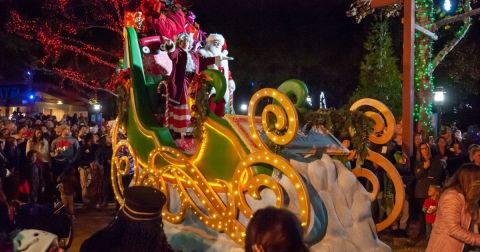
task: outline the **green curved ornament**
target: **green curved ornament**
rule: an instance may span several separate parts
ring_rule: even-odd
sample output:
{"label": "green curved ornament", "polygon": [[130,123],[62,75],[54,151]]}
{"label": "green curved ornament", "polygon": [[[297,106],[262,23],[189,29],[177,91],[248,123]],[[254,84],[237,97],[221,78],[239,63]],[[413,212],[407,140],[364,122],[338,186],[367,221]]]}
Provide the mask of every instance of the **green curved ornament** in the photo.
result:
{"label": "green curved ornament", "polygon": [[302,108],[308,95],[308,90],[307,86],[303,81],[295,79],[290,79],[288,80],[283,82],[277,89],[288,96],[291,100],[293,96],[294,98],[295,96],[295,107],[300,108]]}
{"label": "green curved ornament", "polygon": [[213,100],[214,102],[218,102],[223,98],[226,91],[227,84],[224,75],[220,71],[213,69],[207,69],[202,71],[202,73],[208,76],[212,79],[209,83],[212,87],[214,87],[216,94]]}

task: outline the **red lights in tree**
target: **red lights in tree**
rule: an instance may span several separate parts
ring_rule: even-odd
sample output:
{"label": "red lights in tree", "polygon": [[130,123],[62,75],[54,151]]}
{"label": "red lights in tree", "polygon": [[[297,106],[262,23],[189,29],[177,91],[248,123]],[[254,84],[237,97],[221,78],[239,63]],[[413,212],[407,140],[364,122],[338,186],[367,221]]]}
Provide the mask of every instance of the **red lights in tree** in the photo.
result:
{"label": "red lights in tree", "polygon": [[39,46],[41,50],[37,56],[37,61],[33,63],[32,68],[58,77],[61,85],[68,80],[75,84],[94,89],[103,89],[108,88],[112,75],[115,71],[118,61],[123,55],[122,45],[123,23],[124,10],[134,4],[134,0],[122,0],[118,1],[104,0],[46,0],[38,11],[31,17],[19,10],[10,11],[10,20],[8,24],[8,30],[25,39],[33,42]]}

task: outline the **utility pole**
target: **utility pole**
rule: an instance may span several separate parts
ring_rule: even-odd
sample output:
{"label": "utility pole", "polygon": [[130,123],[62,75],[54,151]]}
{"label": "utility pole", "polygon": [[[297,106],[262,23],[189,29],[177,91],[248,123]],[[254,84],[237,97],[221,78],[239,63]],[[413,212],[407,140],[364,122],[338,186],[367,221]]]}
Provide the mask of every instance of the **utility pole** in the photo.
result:
{"label": "utility pole", "polygon": [[411,157],[413,154],[413,139],[414,123],[413,119],[414,93],[414,54],[415,32],[415,0],[372,0],[371,5],[372,8],[377,8],[395,4],[403,3],[404,14],[403,17],[403,75],[402,98],[402,146],[404,153]]}

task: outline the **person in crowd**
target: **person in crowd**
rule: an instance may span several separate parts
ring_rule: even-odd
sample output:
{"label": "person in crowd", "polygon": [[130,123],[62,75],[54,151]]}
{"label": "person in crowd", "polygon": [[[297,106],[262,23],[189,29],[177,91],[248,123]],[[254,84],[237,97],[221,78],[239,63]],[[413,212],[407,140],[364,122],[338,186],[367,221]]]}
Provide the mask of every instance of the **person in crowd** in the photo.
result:
{"label": "person in crowd", "polygon": [[436,144],[434,136],[430,135],[428,138],[428,143],[431,149],[435,149],[436,148]]}
{"label": "person in crowd", "polygon": [[100,139],[97,147],[96,154],[96,160],[99,166],[103,168],[103,178],[102,185],[103,185],[101,198],[100,201],[101,206],[106,206],[106,205],[112,194],[111,175],[111,158],[113,154],[112,143],[111,137],[107,135],[103,135]]}
{"label": "person in crowd", "polygon": [[425,200],[428,196],[428,190],[431,184],[437,185],[441,185],[445,177],[445,166],[444,162],[440,158],[440,156],[432,156],[428,143],[422,143],[419,145],[420,159],[416,163],[414,168],[416,181],[415,190],[414,197],[415,195],[415,211],[416,219],[421,221],[421,230],[425,229],[424,228],[424,221],[422,208]]}
{"label": "person in crowd", "polygon": [[14,226],[12,222],[9,217],[9,210],[7,198],[5,195],[0,180],[0,244],[4,241],[8,239],[9,239],[9,234],[14,228]]}
{"label": "person in crowd", "polygon": [[473,162],[473,153],[475,149],[480,149],[480,145],[476,144],[471,144],[468,148],[468,154],[470,162]]}
{"label": "person in crowd", "polygon": [[447,144],[447,146],[451,146],[453,144],[454,140],[454,138],[452,132],[452,128],[448,126],[442,126],[441,133],[442,131],[442,135],[441,136],[446,140]]}
{"label": "person in crowd", "polygon": [[97,160],[94,161],[94,162],[90,164],[90,169],[91,181],[90,185],[88,189],[92,205],[95,205],[97,209],[98,208],[104,203],[103,194],[103,175],[104,177],[103,171],[103,167],[99,164]]}
{"label": "person in crowd", "polygon": [[45,125],[45,126],[47,129],[48,133],[48,137],[47,139],[50,144],[55,138],[59,136],[59,134],[56,134],[56,131],[55,122],[51,120],[48,120]]}
{"label": "person in crowd", "polygon": [[421,133],[416,133],[414,137],[413,155],[415,156],[410,157],[411,166],[409,167],[415,167],[415,162],[416,162],[420,159],[420,155],[419,146],[423,141],[423,137]]}
{"label": "person in crowd", "polygon": [[80,126],[79,127],[77,138],[77,140],[81,146],[85,144],[85,136],[89,133],[88,130],[89,130],[87,126],[86,125],[82,125]]}
{"label": "person in crowd", "polygon": [[247,227],[245,243],[245,252],[308,252],[309,250],[303,241],[303,231],[300,222],[296,216],[288,210],[271,207],[268,207],[263,209],[257,210],[254,214]]}
{"label": "person in crowd", "polygon": [[33,133],[26,127],[22,127],[19,131],[17,135],[17,147],[18,163],[19,167],[25,167],[26,161],[27,163],[26,150],[27,140],[30,138]]}
{"label": "person in crowd", "polygon": [[473,250],[473,247],[480,247],[480,234],[472,232],[474,225],[479,222],[480,181],[480,167],[473,164],[464,164],[459,169],[447,183],[439,201],[435,224],[433,227],[426,252],[460,252]]}
{"label": "person in crowd", "polygon": [[450,155],[447,160],[447,168],[449,176],[453,175],[460,166],[468,161],[468,159],[464,152],[462,148],[462,144],[458,142],[455,142],[452,146],[452,150],[450,153]]}
{"label": "person in crowd", "polygon": [[399,173],[401,175],[403,184],[405,189],[405,199],[402,210],[400,216],[397,221],[392,224],[392,228],[394,235],[402,237],[406,237],[407,233],[406,231],[410,214],[410,202],[411,196],[413,192],[413,187],[415,180],[408,161],[407,155],[402,152],[401,147],[399,145],[392,149],[393,155],[391,153],[386,157],[392,162]]}
{"label": "person in crowd", "polygon": [[457,129],[456,129],[454,133],[454,142],[459,143],[461,144],[463,141],[463,136],[461,130]]}
{"label": "person in crowd", "polygon": [[78,114],[76,113],[74,113],[71,119],[71,123],[73,124],[77,124],[78,122]]}
{"label": "person in crowd", "polygon": [[81,246],[80,252],[99,252],[134,251],[151,251],[174,252],[168,243],[163,227],[161,210],[166,201],[165,195],[160,191],[150,187],[134,186],[128,187],[124,190],[125,202],[119,211],[116,218],[105,228],[94,234],[84,242]]}
{"label": "person in crowd", "polygon": [[48,140],[44,137],[44,133],[42,132],[41,128],[36,128],[33,135],[27,142],[26,145],[26,153],[31,152],[29,151],[34,150],[36,151],[38,160],[46,166],[47,166],[50,160],[50,156],[49,145]]}
{"label": "person in crowd", "polygon": [[54,180],[56,180],[63,170],[67,168],[72,166],[77,159],[79,151],[79,145],[78,141],[74,138],[70,136],[70,130],[69,126],[65,125],[59,126],[59,131],[61,135],[52,142],[50,150],[53,158],[53,166],[52,164]]}
{"label": "person in crowd", "polygon": [[88,188],[92,182],[92,168],[95,168],[96,165],[95,160],[95,152],[94,137],[92,133],[88,133],[85,137],[85,144],[80,148],[78,162],[78,168],[80,179],[81,192],[82,196],[82,201],[85,207],[89,204],[91,199]]}
{"label": "person in crowd", "polygon": [[27,160],[28,160],[27,164],[28,178],[28,182],[30,186],[31,195],[30,196],[31,202],[37,203],[41,193],[45,192],[46,185],[45,176],[44,165],[43,167],[38,159],[39,153],[35,150],[30,150],[27,154]]}
{"label": "person in crowd", "polygon": [[[438,138],[437,141],[436,155],[439,155],[442,160],[447,161],[449,154],[450,156],[450,151],[448,145],[447,147],[447,142],[445,138],[441,136],[441,137]],[[436,154],[434,153],[433,153],[434,155]]]}
{"label": "person in crowd", "polygon": [[14,226],[12,222],[9,217],[9,213],[8,204],[4,194],[3,193],[1,187],[0,188],[0,251],[8,251],[9,247],[11,247],[10,240],[10,233],[14,230]]}
{"label": "person in crowd", "polygon": [[75,189],[77,183],[77,179],[75,175],[75,171],[73,167],[68,167],[67,169],[62,172],[57,181],[58,182],[60,183],[58,188],[61,198],[61,200],[63,204],[67,210],[67,211],[74,219],[74,201],[73,201]]}
{"label": "person in crowd", "polygon": [[472,160],[472,161],[475,165],[480,166],[480,148],[473,148],[471,152]]}
{"label": "person in crowd", "polygon": [[18,170],[15,172],[18,174],[20,166],[19,153],[18,154],[17,144],[17,140],[13,137],[10,137],[6,138],[3,150],[3,153],[7,160],[7,165],[8,167],[13,169],[12,172],[14,172],[14,170]]}
{"label": "person in crowd", "polygon": [[423,209],[422,209],[425,214],[426,230],[425,240],[428,240],[430,236],[433,224],[434,224],[436,215],[437,208],[439,195],[440,195],[440,186],[436,185],[430,185],[429,189],[428,190],[428,198],[424,201],[423,205]]}

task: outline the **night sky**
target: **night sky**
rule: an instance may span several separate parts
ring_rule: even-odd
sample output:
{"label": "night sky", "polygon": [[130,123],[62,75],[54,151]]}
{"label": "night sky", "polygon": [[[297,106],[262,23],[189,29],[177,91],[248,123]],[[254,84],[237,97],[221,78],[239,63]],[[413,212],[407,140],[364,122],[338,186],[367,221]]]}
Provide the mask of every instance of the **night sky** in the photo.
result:
{"label": "night sky", "polygon": [[[225,36],[230,54],[235,60],[230,62],[230,68],[237,85],[236,104],[247,102],[252,93],[263,87],[276,87],[286,80],[292,78],[306,81],[313,99],[314,107],[318,107],[318,97],[321,91],[325,92],[328,107],[338,107],[345,104],[358,83],[360,65],[363,55],[363,43],[366,39],[368,30],[373,20],[372,15],[358,25],[353,18],[347,17],[345,13],[353,0],[263,0],[189,0],[194,2],[192,8],[202,29],[208,33],[220,33]],[[0,58],[0,75],[8,76],[12,69],[25,69],[28,61],[24,51],[2,50]],[[477,17],[467,36],[455,50],[459,50],[464,44],[476,44],[477,51],[480,51],[480,22]],[[402,48],[402,28],[399,17],[391,19],[394,45],[397,56],[401,60]],[[7,6],[13,2],[9,0],[0,0],[0,44],[6,37],[4,27],[7,17]],[[441,73],[449,70],[441,65],[435,73],[438,81],[444,83],[449,81],[447,75]],[[472,64],[480,64],[480,57],[472,58]],[[449,55],[445,61],[455,62],[454,58]],[[401,61],[398,65],[401,71]]]}
{"label": "night sky", "polygon": [[[226,38],[230,55],[235,58],[230,67],[234,78],[237,83],[237,101],[248,101],[248,97],[258,88],[267,87],[276,87],[286,80],[292,78],[304,80],[308,85],[315,103],[318,105],[318,97],[321,91],[326,92],[327,106],[335,106],[340,105],[347,101],[349,94],[356,88],[359,72],[359,67],[362,55],[362,42],[366,35],[366,23],[356,24],[354,19],[346,17],[345,13],[350,2],[335,0],[309,1],[281,1],[269,0],[255,1],[251,0],[240,1],[201,0],[195,3],[192,10],[197,14],[197,19],[204,31],[209,32],[222,33]],[[252,88],[251,82],[255,83]]]}
{"label": "night sky", "polygon": [[[237,83],[237,101],[247,101],[249,96],[256,90],[263,87],[277,87],[282,81],[292,78],[304,80],[308,85],[315,103],[318,107],[318,96],[321,90],[325,92],[328,106],[343,106],[358,84],[359,70],[363,54],[363,43],[367,36],[368,30],[373,21],[372,14],[358,25],[353,18],[346,17],[345,13],[352,1],[338,0],[304,1],[284,0],[239,1],[199,0],[192,6],[203,31],[221,33],[226,37],[230,55],[236,58],[229,66]],[[458,59],[451,53],[434,73],[439,85],[444,86],[452,92],[458,91],[451,80],[451,69],[442,65],[455,65]],[[477,16],[467,35],[454,50],[459,50],[468,45],[480,52],[480,22]],[[402,27],[400,18],[391,18],[391,24],[395,51],[398,58],[398,65],[401,72],[402,42]],[[468,58],[465,64],[480,65],[480,56]],[[462,93],[456,92],[459,96],[446,102],[456,102],[470,91],[464,89]],[[441,41],[436,43],[436,50],[443,45]],[[256,84],[253,87],[249,85],[252,81]]]}

